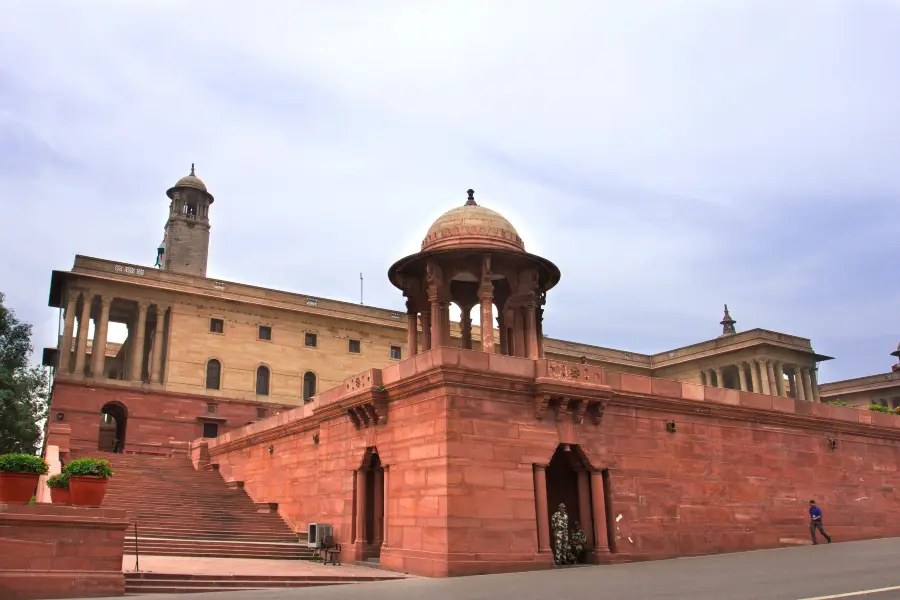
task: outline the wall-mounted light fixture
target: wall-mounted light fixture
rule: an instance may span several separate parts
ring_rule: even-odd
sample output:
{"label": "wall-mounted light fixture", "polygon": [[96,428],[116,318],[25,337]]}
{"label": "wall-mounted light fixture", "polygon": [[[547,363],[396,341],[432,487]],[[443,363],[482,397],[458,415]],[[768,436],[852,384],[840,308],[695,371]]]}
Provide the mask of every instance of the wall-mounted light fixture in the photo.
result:
{"label": "wall-mounted light fixture", "polygon": [[269,444],[268,449],[269,454],[273,454],[274,450],[274,446]]}
{"label": "wall-mounted light fixture", "polygon": [[828,438],[827,441],[829,449],[833,451],[836,449],[837,445],[837,440],[833,438]]}
{"label": "wall-mounted light fixture", "polygon": [[317,432],[313,434],[312,439],[314,444],[319,444],[320,436],[318,432]]}
{"label": "wall-mounted light fixture", "polygon": [[675,433],[676,431],[676,424],[674,420],[671,420],[666,422],[666,431],[670,433]]}
{"label": "wall-mounted light fixture", "polygon": [[60,421],[64,420],[64,413],[60,412],[58,413],[56,413],[56,418],[59,422]]}

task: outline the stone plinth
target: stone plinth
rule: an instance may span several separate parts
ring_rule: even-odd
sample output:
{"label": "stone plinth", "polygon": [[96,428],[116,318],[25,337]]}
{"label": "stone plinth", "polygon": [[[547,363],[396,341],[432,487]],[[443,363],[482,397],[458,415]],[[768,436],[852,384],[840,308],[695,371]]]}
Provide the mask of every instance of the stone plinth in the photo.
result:
{"label": "stone plinth", "polygon": [[120,596],[124,594],[125,584],[122,566],[125,530],[128,525],[125,511],[48,505],[14,505],[0,504],[0,598],[11,600]]}

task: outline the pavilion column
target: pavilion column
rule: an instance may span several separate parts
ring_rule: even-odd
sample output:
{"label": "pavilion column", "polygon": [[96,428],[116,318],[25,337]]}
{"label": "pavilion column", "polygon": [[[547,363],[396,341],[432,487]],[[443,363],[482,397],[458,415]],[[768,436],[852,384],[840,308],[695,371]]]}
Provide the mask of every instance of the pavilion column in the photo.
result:
{"label": "pavilion column", "polygon": [[383,524],[384,500],[384,470],[377,467],[374,471],[373,518],[373,525],[374,529],[371,542],[377,544],[381,544],[383,540]]}
{"label": "pavilion column", "polygon": [[367,541],[365,525],[366,519],[366,471],[362,469],[357,469],[356,474],[356,538],[355,540],[357,544],[363,544]]}
{"label": "pavilion column", "polygon": [[58,350],[59,360],[58,368],[61,373],[71,373],[72,348],[75,318],[77,307],[78,294],[70,291],[65,311],[65,320],[62,341]]}
{"label": "pavilion column", "polygon": [[421,324],[423,334],[423,352],[432,349],[431,340],[431,323],[430,314],[427,310],[420,313],[419,317]]}
{"label": "pavilion column", "polygon": [[608,540],[605,497],[602,471],[592,471],[590,474],[591,480],[593,525],[593,529],[595,544],[595,553],[610,553]]}
{"label": "pavilion column", "polygon": [[539,358],[537,331],[535,308],[533,301],[528,301],[521,309],[524,314],[525,343],[525,357],[535,360]]}
{"label": "pavilion column", "polygon": [[821,402],[820,398],[817,379],[817,370],[814,368],[809,370],[810,376],[811,390],[812,398],[814,402]]}
{"label": "pavilion column", "polygon": [[441,304],[438,297],[433,297],[429,294],[429,298],[431,314],[430,320],[431,328],[431,349],[444,345],[441,335],[442,335],[442,317]]}
{"label": "pavilion column", "polygon": [[389,467],[385,465],[382,470],[383,476],[383,492],[382,505],[383,509],[382,530],[382,547],[388,547],[388,524],[389,502]]}
{"label": "pavilion column", "polygon": [[418,329],[417,324],[418,319],[417,312],[413,309],[411,305],[408,305],[408,332],[407,340],[408,352],[410,357],[415,356],[418,352]]}
{"label": "pavilion column", "polygon": [[162,383],[162,363],[164,327],[166,308],[158,304],[156,306],[156,324],[152,350],[153,360],[153,367],[149,378],[151,383]]}
{"label": "pavilion column", "polygon": [[762,359],[757,361],[759,369],[759,373],[761,384],[761,389],[760,393],[767,395],[770,395],[769,381],[768,372],[767,361]]}
{"label": "pavilion column", "polygon": [[524,322],[524,317],[521,305],[513,308],[513,327],[514,343],[513,348],[515,356],[525,358],[526,356]]}
{"label": "pavilion column", "polygon": [[92,348],[92,367],[91,369],[93,378],[105,378],[105,360],[109,312],[112,301],[112,297],[104,296],[101,299],[101,309],[99,321],[95,325],[95,331],[94,340]]}
{"label": "pavilion column", "polygon": [[133,381],[141,381],[143,373],[144,345],[146,326],[147,312],[149,307],[149,303],[141,300],[138,304],[138,313],[135,334],[131,356],[131,364],[130,379]]}
{"label": "pavilion column", "polygon": [[802,367],[799,365],[795,365],[794,370],[794,376],[796,395],[796,399],[805,401],[806,399],[805,389],[803,384]]}
{"label": "pavilion column", "polygon": [[[494,343],[493,312],[493,285],[487,286],[483,284],[479,290],[480,307],[481,337],[481,348],[483,352],[494,353],[495,351]],[[501,328],[501,341],[503,337],[503,333]]]}
{"label": "pavilion column", "polygon": [[723,371],[721,367],[715,367],[716,381],[716,387],[725,388],[724,381]]}
{"label": "pavilion column", "polygon": [[503,355],[509,355],[507,329],[504,312],[498,309],[497,321],[499,333],[499,352]]}
{"label": "pavilion column", "polygon": [[784,377],[783,364],[779,361],[775,361],[774,366],[774,373],[776,384],[776,395],[781,396],[787,396],[787,395],[784,383]]}
{"label": "pavilion column", "polygon": [[769,383],[769,394],[774,396],[778,395],[777,387],[777,383],[775,379],[774,368],[774,361],[767,361],[766,366]]}
{"label": "pavilion column", "polygon": [[472,333],[471,306],[461,306],[461,316],[460,320],[461,338],[461,348],[471,350],[472,348]]}
{"label": "pavilion column", "polygon": [[543,335],[543,330],[542,326],[544,309],[539,305],[536,309],[537,336],[538,344],[538,358],[545,358],[544,348]]}
{"label": "pavilion column", "polygon": [[715,370],[707,368],[709,369],[705,369],[706,381],[706,385],[710,387],[714,387],[714,371]]}
{"label": "pavilion column", "polygon": [[759,375],[759,371],[757,366],[756,361],[752,360],[748,362],[753,388],[753,392],[758,394],[762,394],[761,380]]}
{"label": "pavilion column", "polygon": [[812,384],[810,374],[810,369],[805,367],[801,369],[803,377],[803,381],[802,386],[804,389],[807,400],[812,401],[814,397],[812,390]]}
{"label": "pavilion column", "polygon": [[534,476],[535,502],[538,531],[538,553],[548,553],[551,551],[550,540],[550,532],[546,478],[546,467],[543,465],[534,465]]}
{"label": "pavilion column", "polygon": [[442,301],[440,305],[441,315],[441,338],[443,346],[451,346],[451,326],[449,312],[449,302]]}
{"label": "pavilion column", "polygon": [[741,391],[749,391],[748,386],[747,378],[743,363],[738,363],[736,366],[738,370],[739,378],[739,385]]}
{"label": "pavilion column", "polygon": [[577,477],[579,504],[579,523],[585,534],[586,538],[585,551],[594,551],[594,528],[592,520],[592,510],[590,488],[590,472],[582,470],[577,472]]}
{"label": "pavilion column", "polygon": [[89,326],[91,309],[93,301],[93,295],[87,292],[82,294],[82,311],[79,320],[74,373],[80,376],[84,376],[84,371],[86,359],[86,354],[87,338]]}

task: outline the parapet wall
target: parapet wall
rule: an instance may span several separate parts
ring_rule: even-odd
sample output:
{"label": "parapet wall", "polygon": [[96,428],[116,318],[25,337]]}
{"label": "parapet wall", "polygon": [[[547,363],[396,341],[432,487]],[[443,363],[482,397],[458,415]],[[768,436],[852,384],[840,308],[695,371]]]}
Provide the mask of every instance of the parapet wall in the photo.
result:
{"label": "parapet wall", "polygon": [[382,567],[433,576],[545,568],[548,558],[538,544],[536,471],[549,463],[560,445],[577,450],[587,471],[604,475],[603,519],[607,519],[609,552],[596,560],[630,560],[702,554],[808,543],[808,499],[816,499],[825,511],[825,527],[838,541],[900,535],[900,508],[895,499],[900,484],[900,416],[613,372],[597,367],[550,360],[536,361],[440,347],[382,370],[369,370],[316,397],[311,403],[210,440],[209,455],[224,477],[241,481],[256,502],[278,502],[280,512],[293,523],[332,522],[339,542],[354,543],[355,476],[372,448],[386,467],[385,542],[381,549]]}

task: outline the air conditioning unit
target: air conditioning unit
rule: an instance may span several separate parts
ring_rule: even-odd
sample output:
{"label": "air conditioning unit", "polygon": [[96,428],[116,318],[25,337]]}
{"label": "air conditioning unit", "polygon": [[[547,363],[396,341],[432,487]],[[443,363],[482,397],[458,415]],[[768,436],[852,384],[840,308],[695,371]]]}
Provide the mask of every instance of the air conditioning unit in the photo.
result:
{"label": "air conditioning unit", "polygon": [[333,535],[333,528],[331,524],[317,523],[310,523],[308,526],[308,532],[307,547],[312,548],[319,548],[327,535]]}

